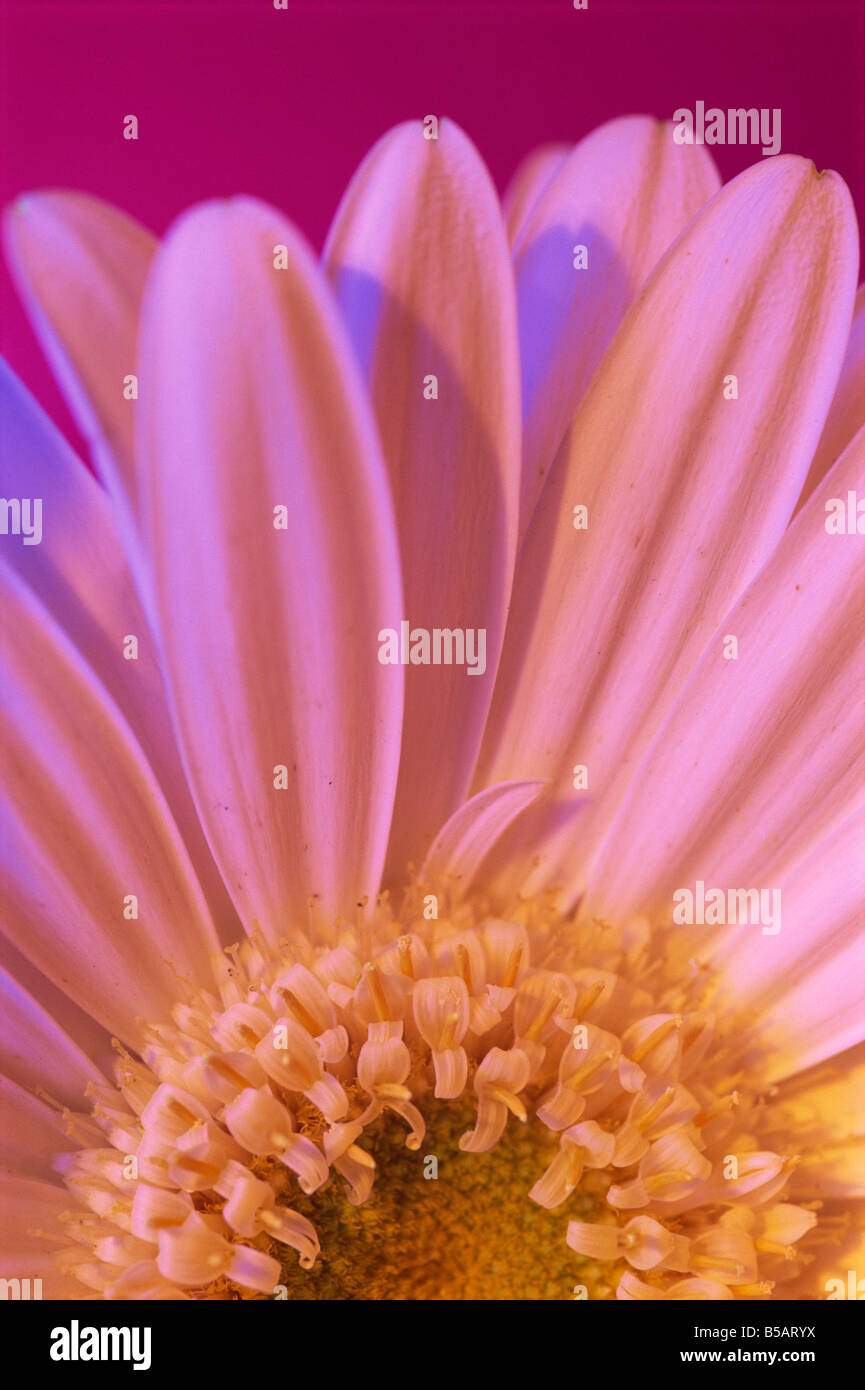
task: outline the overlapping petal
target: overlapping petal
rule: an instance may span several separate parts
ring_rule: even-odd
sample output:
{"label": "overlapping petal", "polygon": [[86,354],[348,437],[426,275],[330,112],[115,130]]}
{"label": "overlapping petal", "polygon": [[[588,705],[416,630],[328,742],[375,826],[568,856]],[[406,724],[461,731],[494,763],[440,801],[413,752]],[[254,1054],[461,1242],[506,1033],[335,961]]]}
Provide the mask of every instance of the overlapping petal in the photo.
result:
{"label": "overlapping petal", "polygon": [[502,202],[509,242],[513,247],[536,203],[571,152],[573,146],[557,143],[534,147],[518,165],[504,193]]}
{"label": "overlapping petal", "polygon": [[[60,1181],[53,1167],[55,1156],[76,1143],[65,1123],[61,1111],[6,1076],[0,1074],[0,1174],[13,1173],[23,1177],[38,1177],[47,1181]],[[77,1106],[83,1105],[83,1090]],[[4,1182],[0,1176],[0,1191]]]}
{"label": "overlapping petal", "polygon": [[[12,420],[11,492],[46,487],[53,544],[12,548],[0,563],[7,667],[0,739],[12,755],[0,857],[9,940],[0,939],[0,986],[10,1005],[0,1033],[0,1222],[12,1253],[1,1272],[49,1278],[49,1297],[81,1294],[52,1261],[71,1197],[48,1181],[65,1138],[100,1148],[97,1126],[68,1114],[105,1062],[106,1027],[140,1050],[146,1067],[128,1057],[124,1091],[153,1143],[178,1140],[181,1215],[158,1234],[159,1257],[109,1285],[109,1295],[182,1296],[218,1271],[265,1296],[282,1275],[275,1254],[239,1244],[189,1198],[215,1176],[235,1233],[254,1235],[270,1181],[242,1168],[240,1152],[280,1156],[311,1194],[335,1165],[356,1204],[370,1193],[376,1162],[353,1142],[385,1107],[404,1117],[419,1145],[425,1122],[411,1102],[417,1034],[432,1048],[437,1097],[459,1096],[471,1071],[479,1110],[459,1149],[485,1153],[513,1115],[524,1124],[541,1063],[559,1083],[536,1112],[551,1129],[601,1111],[613,1088],[637,1089],[618,1133],[574,1122],[534,1196],[552,1208],[578,1185],[582,1166],[631,1168],[605,1194],[621,1229],[571,1222],[571,1243],[664,1275],[621,1279],[620,1298],[725,1298],[754,1292],[759,1241],[796,1243],[816,1221],[812,1209],[763,1205],[791,1181],[793,1139],[808,1148],[790,1188],[803,1200],[863,1193],[861,1118],[851,1117],[861,1070],[863,746],[861,587],[865,557],[854,509],[865,488],[865,428],[830,467],[861,421],[859,328],[847,342],[855,273],[854,229],[844,186],[788,156],[749,171],[700,212],[633,298],[663,249],[717,186],[706,152],[675,147],[667,127],[638,117],[604,127],[569,156],[549,148],[523,167],[507,200],[519,285],[527,446],[521,485],[516,321],[506,241],[489,180],[472,146],[450,122],[429,142],[416,122],[390,133],[362,165],[333,226],[323,276],[289,223],[251,199],[204,206],[180,219],[155,261],[145,302],[135,442],[108,384],[134,338],[150,240],[117,215],[68,194],[38,199],[10,231],[23,288],[114,498],[115,513],[19,389],[0,376]],[[584,955],[614,921],[636,983],[677,885],[781,885],[782,928],[667,933],[664,998],[617,1036],[590,1022],[597,1056],[585,1060],[556,1035],[596,1005],[609,971],[547,969],[568,937],[531,906],[465,931],[458,899],[484,862],[525,893],[561,874],[568,903],[584,895],[573,938]],[[335,943],[340,913],[376,894],[391,834],[388,880],[432,846],[420,873],[455,898],[425,942],[413,929],[394,939],[361,969],[346,944],[316,962],[310,943]],[[303,927],[306,965],[244,946],[222,972],[218,1023],[177,1003],[179,974],[207,990],[215,945],[200,824],[244,922],[278,940]],[[712,1019],[680,1004],[699,980],[707,956],[760,1027],[747,1050],[766,1088],[742,1129],[721,1075],[740,1044],[719,1030],[720,1072],[707,1067]],[[178,1088],[174,1061],[202,1041],[232,1050],[245,1036],[272,1084],[251,1090],[234,1067],[224,1144],[201,1097]],[[390,668],[380,662],[381,637],[407,616],[414,625],[487,633],[486,672]],[[160,642],[194,813],[168,732],[153,642],[118,555],[120,533]],[[495,707],[477,778],[471,778],[495,678],[515,559],[520,488],[527,534]],[[272,1086],[300,1092],[330,1124],[321,1153]],[[599,275],[560,294],[557,251],[580,241]],[[262,982],[273,963],[289,1048],[276,1047]],[[726,1217],[698,1233],[677,1234],[677,1214],[726,1203]],[[68,286],[47,284],[48,251],[61,234],[70,240]],[[117,628],[140,628],[148,647],[140,666],[122,662]],[[57,1261],[100,1292],[107,1280],[80,1249]],[[823,526],[830,497],[853,498],[851,535]],[[745,1162],[736,1184],[717,1178],[717,1150],[727,1143]],[[137,1017],[169,1018],[179,1025],[143,1050]],[[356,1076],[372,1102],[358,1117],[349,1056],[368,1029]],[[86,343],[76,320],[90,310],[114,356]],[[313,1226],[295,1213],[294,1247],[318,1253]],[[627,1215],[650,1201],[664,1205],[675,1225]],[[207,1090],[210,1052],[182,1080]],[[121,1147],[136,1131],[131,1116],[111,1133]],[[674,953],[689,962],[680,1000]],[[95,1211],[118,1199],[95,1183]]]}
{"label": "overlapping petal", "polygon": [[[9,991],[20,990],[30,998],[39,1015],[50,1022],[50,1027],[62,1030],[65,1039],[64,1048],[71,1046],[78,1055],[82,1055],[106,1069],[113,1059],[110,1034],[63,990],[53,983],[17,949],[5,934],[0,933],[0,968],[9,982]],[[79,1075],[71,1070],[63,1082],[68,1086],[67,1099],[78,1093]],[[20,1075],[4,1061],[0,1066],[15,1078]],[[53,1049],[37,1048],[37,1054],[53,1056]],[[46,1079],[54,1075],[49,1071],[42,1075],[41,1084],[46,1086]]]}
{"label": "overlapping petal", "polygon": [[[772,1093],[772,1111],[779,1135],[796,1134],[802,1159],[792,1177],[790,1192],[793,1199],[849,1198],[854,1195],[865,1196],[865,1043],[855,1046],[786,1079]],[[807,1020],[803,1020],[802,1038],[807,1038]]]}
{"label": "overlapping petal", "polygon": [[[865,834],[865,808],[861,807],[781,879],[779,890],[780,919],[778,932],[764,935],[760,925],[723,928],[715,959],[724,970],[737,999],[745,1000],[761,1019],[761,1039],[768,1050],[765,1075],[774,1080],[813,1065],[865,1039]],[[800,776],[808,779],[808,767],[803,765]]]}
{"label": "overlapping petal", "polygon": [[865,284],[858,289],[848,343],[836,391],[830,406],[822,433],[798,505],[802,506],[865,422]]}
{"label": "overlapping petal", "polygon": [[366,381],[378,421],[394,498],[402,561],[405,609],[393,613],[388,626],[396,630],[404,617],[416,629],[484,633],[484,659],[473,664],[407,665],[404,732],[388,874],[401,879],[409,859],[417,860],[467,792],[492,693],[513,573],[519,484],[519,369],[512,270],[496,192],[474,146],[454,123],[443,120],[437,140],[426,140],[420,121],[400,125],[377,144],[360,167],[341,204],[326,244],[325,263]]}
{"label": "overlapping petal", "polygon": [[0,876],[4,930],[20,952],[94,1018],[127,1042],[139,1039],[138,1017],[163,1017],[177,997],[176,970],[207,981],[210,958],[219,945],[203,895],[162,792],[126,720],[75,648],[11,568],[0,569],[4,614],[0,637],[3,658],[0,733],[4,754]]}
{"label": "overlapping petal", "polygon": [[449,819],[439,832],[425,860],[421,877],[433,882],[438,878],[446,876],[454,880],[461,894],[468,890],[479,867],[508,826],[539,796],[544,783],[525,780],[506,783],[486,789],[468,800]]}
{"label": "overlapping petal", "polygon": [[9,211],[4,225],[9,262],[31,321],[77,423],[92,449],[94,465],[113,500],[121,537],[143,593],[147,579],[141,571],[134,524],[137,489],[133,459],[134,399],[127,379],[136,373],[136,338],[143,285],[157,244],[152,234],[127,215],[99,199],[78,192],[48,191],[24,195]]}
{"label": "overlapping petal", "polygon": [[656,262],[699,209],[720,189],[720,178],[706,147],[676,145],[671,125],[645,117],[626,117],[609,122],[588,135],[555,170],[529,212],[513,250],[518,301],[523,423],[524,427],[520,534],[525,535],[537,500],[573,414],[625,312]]}
{"label": "overlapping petal", "polygon": [[5,1076],[32,1091],[48,1089],[55,1100],[75,1108],[81,1108],[87,1083],[101,1080],[99,1069],[44,1007],[5,970],[0,968],[0,990],[3,1000],[3,1010],[0,1016],[0,1070]]}
{"label": "overlapping petal", "polygon": [[[573,805],[572,768],[585,767],[574,834],[566,833],[568,880],[578,892],[601,837],[644,751],[721,619],[768,558],[787,526],[834,390],[847,340],[856,273],[855,222],[847,189],[835,175],[818,175],[806,161],[784,156],[746,171],[705,207],[664,257],[619,329],[565,439],[556,473],[544,490],[521,556],[501,669],[476,785],[522,776],[556,778],[560,797]],[[656,809],[646,808],[656,853],[666,852],[668,842],[655,833]],[[738,377],[738,398],[725,395],[725,377]],[[557,864],[551,847],[544,868],[550,874]]]}
{"label": "overlapping petal", "polygon": [[167,670],[187,772],[211,848],[247,927],[256,919],[274,939],[310,922],[309,899],[328,917],[377,889],[390,822],[401,731],[402,671],[378,663],[378,633],[402,611],[400,576],[391,504],[376,433],[338,316],[319,271],[291,225],[260,202],[240,200],[193,209],[176,224],[157,255],[145,302],[141,343],[138,454]]}
{"label": "overlapping petal", "polygon": [[[865,433],[863,429],[791,525],[768,565],[717,629],[693,675],[641,765],[601,853],[584,906],[585,913],[621,916],[635,910],[671,919],[673,891],[694,886],[697,880],[724,888],[779,887],[799,861],[843,824],[865,798],[865,651],[862,644],[862,585],[865,574],[865,548],[859,535],[827,533],[826,502],[865,485]],[[724,658],[726,636],[737,639],[738,658]],[[808,939],[813,949],[820,936],[819,916]]]}
{"label": "overlapping petal", "polygon": [[[0,1277],[42,1279],[41,1294],[43,1299],[81,1300],[85,1296],[80,1282],[70,1274],[60,1272],[54,1258],[54,1249],[50,1236],[55,1233],[58,1242],[63,1242],[63,1226],[59,1219],[71,1206],[70,1195],[65,1188],[37,1178],[9,1177],[4,1174],[0,1191]],[[31,1297],[36,1297],[31,1284]]]}
{"label": "overlapping petal", "polygon": [[0,491],[4,497],[38,499],[42,533],[38,545],[14,539],[4,546],[3,559],[33,593],[84,660],[128,722],[158,780],[187,847],[214,916],[231,941],[236,935],[236,918],[202,832],[179,757],[158,661],[157,645],[131,581],[108,497],[4,362],[0,358]]}

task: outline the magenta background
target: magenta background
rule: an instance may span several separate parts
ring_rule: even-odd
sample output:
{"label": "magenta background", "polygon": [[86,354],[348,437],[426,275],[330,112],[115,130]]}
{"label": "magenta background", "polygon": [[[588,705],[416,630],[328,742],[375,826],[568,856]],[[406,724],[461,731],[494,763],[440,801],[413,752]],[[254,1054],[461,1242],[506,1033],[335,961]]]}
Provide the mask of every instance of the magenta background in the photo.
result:
{"label": "magenta background", "polygon": [[[861,0],[666,0],[589,0],[588,11],[575,11],[569,0],[427,0],[391,2],[292,0],[288,12],[275,11],[271,0],[89,0],[2,0],[2,68],[0,72],[0,196],[4,205],[24,190],[48,186],[80,188],[115,202],[158,232],[187,204],[212,196],[248,191],[280,205],[319,246],[343,188],[366,150],[391,125],[410,116],[450,115],[472,135],[500,188],[531,146],[551,140],[573,141],[612,116],[644,111],[668,119],[675,108],[704,100],[708,105],[782,107],[782,148],[839,170],[851,186],[861,224],[865,224],[865,3]],[[3,269],[0,281],[0,348],[71,439],[78,440]],[[720,147],[713,152],[726,179],[761,157],[754,147]],[[122,116],[139,116],[140,141],[122,140]]]}

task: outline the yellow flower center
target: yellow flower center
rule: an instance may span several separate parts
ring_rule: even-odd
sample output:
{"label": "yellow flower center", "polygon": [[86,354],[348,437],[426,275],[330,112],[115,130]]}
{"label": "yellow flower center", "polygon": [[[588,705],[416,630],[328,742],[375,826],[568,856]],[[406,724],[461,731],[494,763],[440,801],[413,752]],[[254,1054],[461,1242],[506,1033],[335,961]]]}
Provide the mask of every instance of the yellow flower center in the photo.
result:
{"label": "yellow flower center", "polygon": [[137,1057],[118,1047],[115,1085],[94,1096],[92,1123],[59,1165],[80,1206],[64,1218],[66,1245],[56,1256],[62,1268],[108,1298],[560,1299],[761,1297],[802,1267],[797,1244],[816,1222],[814,1212],[783,1201],[796,1156],[773,1151],[764,1108],[740,1066],[744,1036],[707,971],[682,958],[677,940],[638,921],[619,926],[561,918],[549,900],[520,901],[499,917],[483,902],[461,902],[446,885],[438,895],[411,889],[396,917],[385,894],[370,917],[336,927],[329,942],[267,942],[261,933],[218,959],[207,988],[186,986],[169,1022],[152,1025]]}
{"label": "yellow flower center", "polygon": [[[426,1136],[419,1151],[406,1149],[404,1129],[392,1121],[383,1121],[368,1142],[381,1174],[368,1201],[352,1207],[334,1183],[312,1197],[302,1197],[294,1204],[315,1222],[323,1250],[313,1269],[304,1272],[292,1261],[280,1276],[289,1299],[426,1300],[572,1300],[577,1283],[591,1290],[591,1298],[614,1298],[615,1270],[578,1257],[563,1243],[561,1217],[527,1200],[527,1192],[557,1154],[557,1140],[540,1125],[511,1125],[491,1152],[476,1155],[460,1153],[457,1140],[473,1122],[473,1108],[465,1103],[434,1101],[425,1106]],[[604,1207],[596,1192],[575,1193],[568,1213],[585,1221],[604,1218]]]}

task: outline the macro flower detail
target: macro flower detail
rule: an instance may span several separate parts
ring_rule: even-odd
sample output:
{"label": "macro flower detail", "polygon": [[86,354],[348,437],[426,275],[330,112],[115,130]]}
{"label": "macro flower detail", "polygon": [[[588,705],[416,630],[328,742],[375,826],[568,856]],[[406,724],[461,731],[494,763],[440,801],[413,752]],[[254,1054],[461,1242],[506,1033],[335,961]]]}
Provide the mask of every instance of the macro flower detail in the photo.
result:
{"label": "macro flower detail", "polygon": [[[863,865],[862,536],[827,529],[827,502],[865,491],[865,429],[852,404],[861,374],[855,219],[842,180],[787,154],[753,167],[722,189],[706,149],[676,145],[669,125],[638,117],[610,122],[571,150],[542,150],[519,171],[502,207],[476,149],[450,121],[431,142],[417,121],[388,132],[364,161],[339,206],[320,265],[289,220],[253,198],[206,204],[184,214],[159,243],[119,212],[79,193],[30,194],[7,214],[7,252],[34,326],[91,449],[94,478],[4,366],[4,494],[42,498],[43,543],[3,547],[2,984],[3,1272],[42,1276],[47,1296],[72,1299],[409,1298],[695,1300],[821,1297],[825,1275],[851,1260],[861,1175]],[[770,885],[784,911],[774,924],[677,925],[672,894],[693,883]],[[420,631],[485,632],[485,665],[378,661],[380,635],[408,617]]]}

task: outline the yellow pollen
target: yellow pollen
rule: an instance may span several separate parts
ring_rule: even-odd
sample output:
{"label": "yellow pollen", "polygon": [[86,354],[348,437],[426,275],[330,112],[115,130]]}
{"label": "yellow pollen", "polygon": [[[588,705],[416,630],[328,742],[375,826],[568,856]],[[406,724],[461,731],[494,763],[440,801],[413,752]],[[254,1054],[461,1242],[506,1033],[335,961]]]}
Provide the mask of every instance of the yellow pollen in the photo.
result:
{"label": "yellow pollen", "polygon": [[562,1001],[561,994],[558,989],[554,988],[552,995],[543,1002],[538,1012],[526,1033],[526,1038],[530,1040],[536,1040]]}
{"label": "yellow pollen", "polygon": [[721,1272],[728,1272],[736,1277],[744,1273],[745,1267],[741,1262],[730,1257],[702,1255],[691,1258],[691,1266],[703,1269],[709,1269]]}
{"label": "yellow pollen", "polygon": [[236,942],[226,948],[225,954],[232,960],[236,971],[242,971],[241,944]]}
{"label": "yellow pollen", "polygon": [[490,1088],[488,1094],[503,1103],[508,1109],[522,1123],[527,1122],[527,1111],[517,1096],[503,1088],[494,1086]]}
{"label": "yellow pollen", "polygon": [[649,1126],[669,1107],[675,1095],[675,1087],[670,1086],[659,1096],[646,1112],[633,1122],[635,1127],[641,1129]]}
{"label": "yellow pollen", "polygon": [[455,949],[457,963],[460,975],[466,986],[467,991],[470,997],[474,993],[473,988],[470,958],[468,951],[463,943],[458,943]]}
{"label": "yellow pollen", "polygon": [[389,1020],[389,1010],[377,966],[371,962],[364,966],[364,973],[367,979],[377,1015],[380,1022],[385,1022]]}
{"label": "yellow pollen", "polygon": [[412,959],[411,940],[409,936],[403,935],[398,940],[398,952],[401,972],[407,977],[411,979],[415,978]]}
{"label": "yellow pollen", "polygon": [[664,1173],[651,1175],[645,1179],[644,1185],[647,1191],[657,1191],[677,1183],[691,1181],[691,1175],[685,1170],[671,1170]]}
{"label": "yellow pollen", "polygon": [[244,1087],[248,1085],[247,1079],[238,1070],[234,1068],[223,1058],[217,1054],[211,1054],[207,1064],[218,1075],[232,1084]]}
{"label": "yellow pollen", "polygon": [[571,1089],[575,1089],[613,1058],[614,1054],[610,1051],[606,1050],[587,1062],[568,1078],[564,1084]]}
{"label": "yellow pollen", "polygon": [[576,1005],[575,1012],[576,1017],[581,1018],[586,1015],[594,1004],[600,998],[604,991],[605,986],[603,981],[597,981],[585,990]]}
{"label": "yellow pollen", "polygon": [[445,1018],[441,1037],[440,1050],[445,1051],[453,1049],[455,1045],[456,1037],[456,1031],[459,1020],[459,1014],[456,1012],[450,1012]]}
{"label": "yellow pollen", "polygon": [[754,1242],[756,1249],[763,1252],[777,1254],[783,1256],[785,1260],[790,1261],[796,1259],[797,1253],[793,1247],[788,1245],[784,1245],[780,1243],[763,1237],[759,1237]]}
{"label": "yellow pollen", "polygon": [[519,971],[523,948],[521,943],[518,943],[511,952],[507,962],[502,983],[503,988],[511,988],[515,984]]}
{"label": "yellow pollen", "polygon": [[683,1020],[681,1015],[677,1015],[658,1026],[634,1049],[631,1058],[635,1063],[641,1062],[652,1050],[672,1033],[682,1027]]}
{"label": "yellow pollen", "polygon": [[176,1165],[192,1175],[197,1175],[205,1177],[218,1177],[219,1169],[210,1164],[207,1164],[202,1161],[180,1154],[177,1159]]}
{"label": "yellow pollen", "polygon": [[701,1111],[694,1119],[694,1123],[697,1127],[701,1127],[725,1111],[735,1108],[740,1103],[739,1091],[734,1090],[710,1106]]}
{"label": "yellow pollen", "polygon": [[282,996],[302,1026],[315,1038],[321,1031],[317,1023],[293,991],[284,987],[278,987],[278,991]]}

